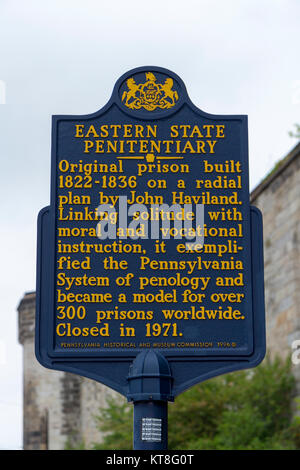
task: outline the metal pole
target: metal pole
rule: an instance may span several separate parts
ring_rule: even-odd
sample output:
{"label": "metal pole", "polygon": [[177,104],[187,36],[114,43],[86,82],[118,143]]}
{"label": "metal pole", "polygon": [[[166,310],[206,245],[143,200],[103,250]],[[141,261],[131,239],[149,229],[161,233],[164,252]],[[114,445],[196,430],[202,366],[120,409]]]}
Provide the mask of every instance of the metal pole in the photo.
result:
{"label": "metal pole", "polygon": [[133,438],[134,446],[134,450],[166,450],[168,446],[168,401],[173,401],[174,399],[172,392],[172,376],[170,367],[168,361],[162,354],[150,349],[139,353],[131,365],[127,379],[129,384],[129,388],[127,396],[128,401],[134,402],[134,434]]}
{"label": "metal pole", "polygon": [[134,450],[166,450],[168,447],[168,403],[165,401],[143,401],[134,403],[134,423],[133,438]]}

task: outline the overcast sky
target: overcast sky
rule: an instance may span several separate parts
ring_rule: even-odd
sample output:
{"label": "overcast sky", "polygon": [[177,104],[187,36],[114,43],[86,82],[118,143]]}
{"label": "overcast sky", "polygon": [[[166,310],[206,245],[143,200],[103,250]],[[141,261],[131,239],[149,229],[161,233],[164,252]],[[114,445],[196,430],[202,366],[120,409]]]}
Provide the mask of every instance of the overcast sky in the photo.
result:
{"label": "overcast sky", "polygon": [[297,142],[287,135],[296,122],[300,122],[300,73],[299,50],[300,0],[154,0],[150,2],[138,0],[42,0],[0,0],[0,76],[1,244],[0,379],[0,449],[22,448],[22,350],[17,341],[17,306],[25,291],[35,290],[36,219],[38,211],[49,203],[50,181],[50,142],[52,114],[86,114],[94,112],[103,107],[110,97],[115,82],[124,72],[138,66],[155,65],[170,69],[180,76],[185,83],[191,100],[202,110],[214,114],[247,114],[249,118],[249,150],[250,186],[252,190],[278,160],[285,156]]}

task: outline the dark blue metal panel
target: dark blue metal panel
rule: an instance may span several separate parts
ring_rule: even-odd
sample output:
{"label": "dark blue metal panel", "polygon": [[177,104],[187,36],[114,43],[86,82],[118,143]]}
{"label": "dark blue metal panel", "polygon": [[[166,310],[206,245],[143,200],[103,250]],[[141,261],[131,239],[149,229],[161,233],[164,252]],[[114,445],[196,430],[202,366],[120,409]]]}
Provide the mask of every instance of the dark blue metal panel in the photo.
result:
{"label": "dark blue metal panel", "polygon": [[[145,349],[139,344],[147,341],[146,349],[156,348],[169,362],[173,379],[174,396],[196,383],[226,372],[255,366],[263,359],[265,351],[263,265],[262,224],[261,214],[256,208],[250,207],[249,196],[247,117],[212,115],[197,109],[189,99],[183,81],[171,71],[157,67],[143,67],[127,72],[117,81],[111,98],[105,107],[96,113],[84,116],[54,116],[52,132],[51,205],[40,212],[38,222],[36,355],[41,364],[53,369],[70,371],[93,379],[103,383],[125,395],[129,392],[127,379],[130,363]],[[82,339],[82,347],[63,347],[56,333],[57,319],[57,284],[58,228],[70,227],[73,223],[59,219],[59,197],[69,197],[69,188],[61,186],[59,166],[63,160],[75,164],[116,162],[116,156],[112,152],[95,153],[96,141],[92,131],[89,140],[94,144],[90,152],[85,153],[81,139],[74,136],[75,124],[95,127],[116,124],[134,126],[139,125],[158,124],[158,140],[170,140],[170,126],[188,124],[194,126],[226,125],[226,136],[220,148],[215,144],[216,154],[202,153],[200,144],[197,152],[186,153],[184,161],[189,164],[190,172],[183,175],[187,188],[181,191],[186,195],[201,195],[203,191],[193,191],[194,177],[204,177],[199,172],[199,161],[206,159],[210,165],[217,156],[217,163],[239,162],[242,166],[241,180],[242,188],[239,192],[240,210],[243,216],[243,230],[239,242],[243,264],[243,291],[245,296],[240,306],[245,319],[233,321],[218,320],[213,323],[209,320],[195,321],[189,325],[187,320],[176,320],[178,330],[182,335],[182,342],[167,338],[165,346],[157,346],[158,339],[145,337],[145,322],[135,321],[136,337],[127,339],[131,346],[86,348],[86,340]],[[157,195],[166,195],[166,202],[170,204],[172,192],[179,192],[177,185],[178,176],[162,174],[168,183],[168,191],[156,190]],[[159,255],[159,259],[170,260],[186,260],[188,255],[181,256],[176,250],[178,240],[167,240],[168,252],[165,256]],[[76,194],[81,196],[91,193],[91,208],[99,204],[99,187],[93,178],[93,191],[87,192],[83,186],[76,189]],[[84,326],[95,326],[94,314],[95,308],[108,309],[111,305],[88,306],[88,314]],[[98,257],[93,255],[90,274],[94,276],[101,275],[102,266]],[[108,342],[121,342],[120,331],[112,321]],[[129,271],[138,276],[139,268],[139,257],[132,255],[129,261]],[[208,349],[195,346],[181,348],[180,343],[191,344],[212,340],[213,346]],[[131,176],[137,161],[124,162],[124,175]],[[149,190],[146,177],[142,175],[139,181],[139,195]],[[137,308],[152,308],[158,319],[162,305],[146,303]],[[132,78],[139,90],[126,103],[131,87],[127,81]],[[153,240],[143,239],[142,244],[147,253],[153,254]],[[187,305],[178,300],[168,307],[178,310],[187,309]],[[231,344],[225,349],[217,348],[217,342],[230,340]],[[112,285],[109,291],[116,297],[121,290],[117,285]],[[77,227],[86,228],[92,226],[88,221],[76,222]],[[133,311],[138,305],[128,300],[125,308]],[[204,290],[209,294],[223,291],[214,286]],[[207,299],[204,306],[211,309],[218,305]],[[216,255],[208,253],[205,260],[210,261],[216,260]],[[73,244],[75,237],[65,237],[63,242]],[[70,338],[64,339],[65,343],[79,341],[74,335]],[[208,210],[216,210],[216,205],[206,204],[206,216]],[[106,194],[112,196],[119,194],[117,190],[109,189]],[[132,191],[123,189],[122,194],[132,198]],[[151,285],[146,292],[157,294],[157,289]],[[110,276],[114,282],[121,272],[117,271]],[[223,227],[227,224],[215,221],[214,227]],[[222,193],[228,196],[232,194],[231,189],[224,189]],[[81,268],[76,271],[80,277],[87,272]],[[84,293],[88,291],[81,286],[75,292]],[[190,140],[194,146],[197,140],[194,135]],[[165,273],[166,277],[174,276],[173,271]],[[211,179],[219,175],[213,169]],[[113,257],[119,261],[123,258],[117,254]],[[167,90],[176,94],[167,97]],[[214,242],[222,243],[220,238],[214,238]],[[233,287],[230,292],[241,292]],[[152,73],[147,81],[144,75]],[[217,195],[217,191],[212,190],[210,194]],[[163,156],[170,156],[167,149]],[[155,162],[161,157],[157,153]],[[205,241],[211,243],[212,238]],[[175,347],[169,344],[175,342]]]}

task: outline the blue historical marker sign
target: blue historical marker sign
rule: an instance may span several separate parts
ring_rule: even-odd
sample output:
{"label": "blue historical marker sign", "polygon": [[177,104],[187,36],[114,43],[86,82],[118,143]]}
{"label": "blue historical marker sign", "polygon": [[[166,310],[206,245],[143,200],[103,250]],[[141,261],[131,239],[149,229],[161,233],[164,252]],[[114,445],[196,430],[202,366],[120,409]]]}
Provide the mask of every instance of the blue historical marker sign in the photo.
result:
{"label": "blue historical marker sign", "polygon": [[183,81],[171,71],[157,67],[141,67],[128,72],[117,81],[111,98],[104,108],[93,114],[81,116],[53,116],[52,136],[51,204],[40,212],[38,222],[36,356],[45,367],[73,372],[99,381],[128,396],[128,380],[129,366],[140,352],[156,350],[167,359],[172,373],[174,396],[196,383],[226,372],[255,366],[263,359],[265,351],[262,227],[261,213],[249,203],[247,117],[238,115],[211,115],[200,110],[189,100]]}

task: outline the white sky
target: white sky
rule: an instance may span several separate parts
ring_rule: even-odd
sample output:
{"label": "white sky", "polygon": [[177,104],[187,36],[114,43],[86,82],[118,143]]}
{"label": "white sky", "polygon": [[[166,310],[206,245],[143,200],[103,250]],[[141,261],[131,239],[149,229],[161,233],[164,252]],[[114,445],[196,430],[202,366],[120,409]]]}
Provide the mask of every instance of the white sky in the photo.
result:
{"label": "white sky", "polygon": [[[286,155],[297,142],[287,135],[296,122],[300,122],[300,71],[299,52],[300,0],[154,0],[150,2],[138,0],[35,0],[0,0],[0,104],[0,141],[1,177],[0,192],[1,216],[1,249],[0,374],[0,449],[22,448],[22,350],[17,341],[17,317],[16,308],[25,291],[35,290],[36,219],[39,210],[49,204],[50,180],[50,142],[52,114],[85,114],[94,112],[103,107],[110,97],[115,82],[124,72],[138,66],[155,65],[167,68],[178,74],[185,82],[190,98],[200,109],[213,114],[247,114],[249,118],[249,145],[250,185],[252,189],[272,167],[276,161]],[[5,105],[2,101],[5,87]]]}

